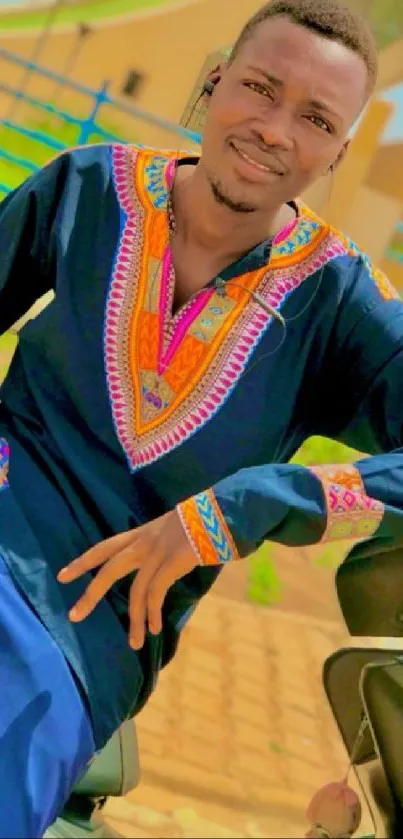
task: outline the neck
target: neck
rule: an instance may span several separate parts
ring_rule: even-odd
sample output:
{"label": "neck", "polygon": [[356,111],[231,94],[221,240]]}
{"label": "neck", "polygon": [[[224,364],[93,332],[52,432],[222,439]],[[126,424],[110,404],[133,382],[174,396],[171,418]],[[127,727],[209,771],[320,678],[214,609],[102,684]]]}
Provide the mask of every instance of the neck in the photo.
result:
{"label": "neck", "polygon": [[263,212],[237,213],[220,204],[214,196],[209,182],[205,175],[201,163],[197,165],[183,165],[178,168],[173,189],[173,201],[176,221],[180,237],[184,243],[206,251],[212,256],[234,258],[247,252],[261,242],[274,236],[289,222],[295,217],[295,211],[288,205],[276,206]]}

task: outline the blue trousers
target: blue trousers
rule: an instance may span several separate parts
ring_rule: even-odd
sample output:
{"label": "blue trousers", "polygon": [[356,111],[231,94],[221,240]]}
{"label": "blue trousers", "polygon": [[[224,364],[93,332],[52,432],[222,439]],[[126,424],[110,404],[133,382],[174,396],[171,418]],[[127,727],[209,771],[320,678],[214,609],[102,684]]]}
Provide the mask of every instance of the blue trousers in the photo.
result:
{"label": "blue trousers", "polygon": [[63,808],[76,782],[86,769],[95,750],[90,719],[80,692],[63,655],[15,585],[0,556],[0,839],[38,839],[55,820]]}

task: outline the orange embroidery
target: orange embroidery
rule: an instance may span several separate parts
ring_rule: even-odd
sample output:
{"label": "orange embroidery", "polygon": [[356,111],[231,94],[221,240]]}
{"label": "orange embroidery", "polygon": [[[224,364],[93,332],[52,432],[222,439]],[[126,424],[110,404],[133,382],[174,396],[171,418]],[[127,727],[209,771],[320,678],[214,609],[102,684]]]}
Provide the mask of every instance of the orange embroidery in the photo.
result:
{"label": "orange embroidery", "polygon": [[387,300],[392,299],[398,299],[401,297],[395,288],[394,288],[386,274],[381,271],[373,266],[371,266],[372,270],[371,274],[380,292],[382,297]]}
{"label": "orange embroidery", "polygon": [[184,339],[176,354],[170,367],[168,367],[164,375],[166,380],[176,394],[179,394],[192,375],[196,375],[197,368],[203,361],[206,350],[202,343],[188,334]]}
{"label": "orange embroidery", "polygon": [[213,565],[222,564],[240,558],[227,524],[215,497],[214,493],[211,489],[186,500],[177,506],[177,510],[186,533],[196,555],[201,565]]}
{"label": "orange embroidery", "polygon": [[148,254],[156,259],[161,260],[163,256],[164,248],[166,244],[168,235],[167,217],[165,212],[155,212],[152,217],[152,221],[149,225],[147,233]]}
{"label": "orange embroidery", "polygon": [[[224,298],[212,285],[198,293],[176,315],[172,316],[174,274],[168,232],[167,199],[177,160],[187,153],[162,152],[117,145],[112,150],[115,185],[123,216],[124,225],[106,306],[105,363],[111,405],[116,431],[132,470],[151,463],[189,438],[210,420],[225,403],[238,383],[259,343],[271,326],[273,319],[245,290],[228,285]],[[290,294],[311,275],[338,257],[352,252],[352,244],[300,203],[298,218],[274,239],[268,264],[237,278],[238,283],[261,296],[272,308],[279,309]]]}
{"label": "orange embroidery", "polygon": [[137,330],[135,334],[135,339],[132,343],[131,359],[134,365],[138,363],[140,369],[152,370],[156,371],[158,360],[159,322],[158,315],[143,311],[138,318],[137,326]]}

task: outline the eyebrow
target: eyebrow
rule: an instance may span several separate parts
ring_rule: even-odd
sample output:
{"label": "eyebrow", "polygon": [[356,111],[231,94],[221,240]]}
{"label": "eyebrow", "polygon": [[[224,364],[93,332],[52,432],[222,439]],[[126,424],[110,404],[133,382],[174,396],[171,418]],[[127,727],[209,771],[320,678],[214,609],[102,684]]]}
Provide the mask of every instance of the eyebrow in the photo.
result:
{"label": "eyebrow", "polygon": [[256,73],[265,77],[267,81],[268,81],[277,87],[284,87],[284,82],[273,74],[266,71],[260,68],[253,66],[249,66],[248,69]]}
{"label": "eyebrow", "polygon": [[[273,74],[262,69],[254,66],[249,66],[248,69],[262,76],[271,84],[278,88],[284,88],[284,82]],[[319,110],[324,111],[337,117],[337,114],[332,108],[321,101],[316,99],[310,99],[307,104],[314,108]]]}

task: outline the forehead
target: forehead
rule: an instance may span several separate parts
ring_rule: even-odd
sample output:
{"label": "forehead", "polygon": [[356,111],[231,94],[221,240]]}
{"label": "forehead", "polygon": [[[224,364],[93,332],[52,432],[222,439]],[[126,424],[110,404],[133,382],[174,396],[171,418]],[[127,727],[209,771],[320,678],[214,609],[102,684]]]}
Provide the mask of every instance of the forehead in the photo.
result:
{"label": "forehead", "polygon": [[240,64],[252,66],[280,80],[286,88],[292,86],[295,91],[299,91],[301,98],[318,99],[325,99],[329,105],[345,105],[347,100],[358,99],[357,108],[365,102],[368,79],[367,68],[362,58],[341,43],[324,38],[319,34],[294,23],[287,18],[273,17],[260,24],[239,51],[236,62]]}

